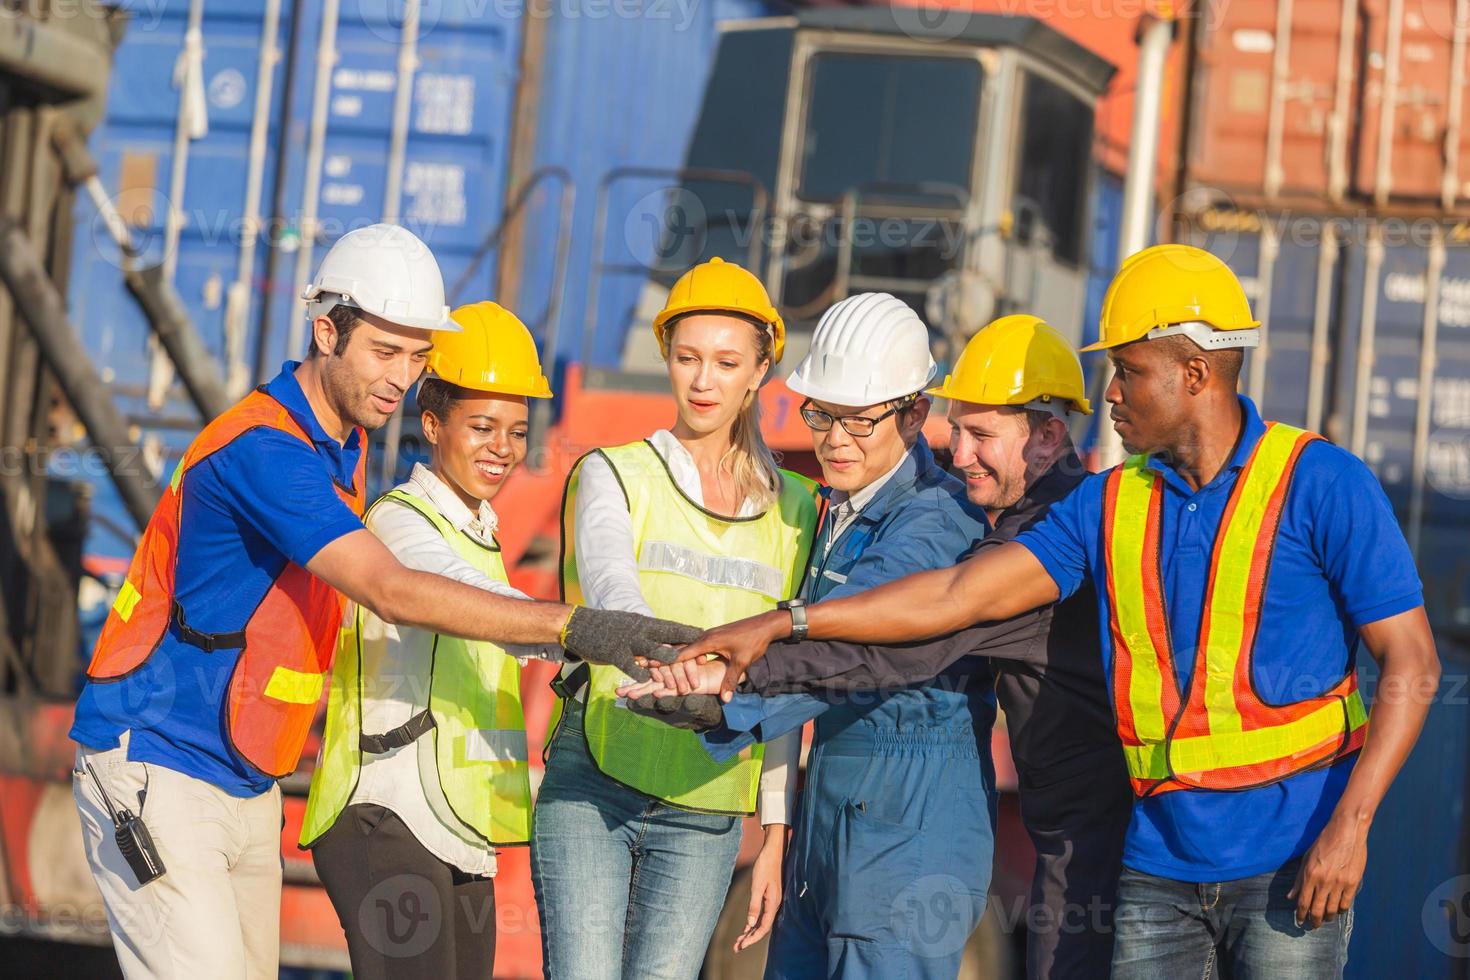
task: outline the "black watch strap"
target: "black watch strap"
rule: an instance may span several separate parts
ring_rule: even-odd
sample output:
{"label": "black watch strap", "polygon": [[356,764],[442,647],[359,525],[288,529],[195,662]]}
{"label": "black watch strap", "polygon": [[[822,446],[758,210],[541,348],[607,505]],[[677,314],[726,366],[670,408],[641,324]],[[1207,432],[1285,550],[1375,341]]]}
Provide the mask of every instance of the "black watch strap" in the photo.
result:
{"label": "black watch strap", "polygon": [[783,642],[790,644],[798,643],[806,639],[808,632],[806,601],[798,598],[779,602],[777,607],[786,610],[790,613],[792,620],[792,629],[790,634]]}

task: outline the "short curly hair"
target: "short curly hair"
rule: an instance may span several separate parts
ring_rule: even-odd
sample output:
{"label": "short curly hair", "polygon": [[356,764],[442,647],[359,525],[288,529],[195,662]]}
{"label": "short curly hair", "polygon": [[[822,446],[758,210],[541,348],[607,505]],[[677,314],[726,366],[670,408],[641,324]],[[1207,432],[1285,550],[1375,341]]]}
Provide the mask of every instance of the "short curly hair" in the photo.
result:
{"label": "short curly hair", "polygon": [[437,377],[426,375],[420,382],[416,400],[420,413],[429,412],[441,421],[447,420],[452,405],[459,397],[458,387]]}

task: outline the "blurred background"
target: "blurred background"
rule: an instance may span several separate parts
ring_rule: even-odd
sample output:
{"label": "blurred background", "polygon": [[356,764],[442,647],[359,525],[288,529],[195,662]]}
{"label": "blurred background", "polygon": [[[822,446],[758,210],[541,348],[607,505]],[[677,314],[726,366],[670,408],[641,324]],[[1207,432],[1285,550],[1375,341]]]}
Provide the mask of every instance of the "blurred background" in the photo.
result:
{"label": "blurred background", "polygon": [[[100,901],[87,872],[69,786],[71,705],[89,652],[159,488],[202,423],[306,350],[302,286],[337,236],[377,220],[404,223],[434,249],[455,302],[493,298],[518,312],[536,335],[559,397],[534,417],[533,455],[496,502],[512,582],[536,595],[555,596],[560,492],[569,466],[585,449],[641,437],[674,417],[650,323],[675,277],[715,254],[758,272],[794,331],[783,368],[795,366],[822,309],[854,291],[892,291],[925,316],[941,369],[991,317],[1036,312],[1081,344],[1095,339],[1101,295],[1121,256],[1157,241],[1188,241],[1218,252],[1243,279],[1265,331],[1242,382],[1267,417],[1318,430],[1366,459],[1384,483],[1417,556],[1445,668],[1442,687],[1417,750],[1378,814],[1352,942],[1349,976],[1470,977],[1470,689],[1470,128],[1465,117],[1470,0],[981,0],[948,6],[833,5],[721,0],[0,0],[0,926],[0,974],[116,976]],[[343,936],[307,855],[295,847],[315,745],[287,785],[282,972],[295,978],[347,969]],[[991,912],[970,942],[965,977],[1019,976],[1031,851],[1018,822],[1003,725],[994,742],[1004,790]],[[497,877],[498,976],[540,976],[539,936],[524,850],[510,850]],[[764,951],[728,952],[745,919],[747,854],[703,970],[708,978],[759,977]],[[763,390],[768,440],[796,470],[818,472],[794,398],[777,377]],[[369,469],[375,494],[400,479],[423,453],[413,409],[375,435]],[[546,673],[528,668],[523,686],[535,760],[551,700]],[[1097,466],[1119,453],[1102,432],[1078,430]],[[1091,384],[1101,393],[1104,359],[1088,358]],[[948,431],[936,414],[930,439],[944,446]]]}

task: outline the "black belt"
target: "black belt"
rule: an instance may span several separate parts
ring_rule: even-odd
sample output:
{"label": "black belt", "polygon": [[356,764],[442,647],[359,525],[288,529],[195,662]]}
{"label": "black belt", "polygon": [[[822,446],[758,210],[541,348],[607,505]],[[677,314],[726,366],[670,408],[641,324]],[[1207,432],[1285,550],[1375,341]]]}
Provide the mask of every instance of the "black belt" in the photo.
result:
{"label": "black belt", "polygon": [[359,746],[362,752],[377,755],[384,754],[394,749],[410,744],[435,727],[435,722],[429,710],[426,709],[410,718],[406,723],[380,735],[359,734]]}
{"label": "black belt", "polygon": [[559,672],[550,683],[551,688],[562,700],[573,700],[590,679],[590,669],[588,663],[582,662],[571,673],[564,676]]}
{"label": "black belt", "polygon": [[182,640],[206,652],[213,652],[219,649],[238,649],[244,647],[246,640],[245,631],[241,630],[232,632],[214,633],[206,633],[190,627],[185,620],[183,607],[175,598],[172,602],[171,619]]}

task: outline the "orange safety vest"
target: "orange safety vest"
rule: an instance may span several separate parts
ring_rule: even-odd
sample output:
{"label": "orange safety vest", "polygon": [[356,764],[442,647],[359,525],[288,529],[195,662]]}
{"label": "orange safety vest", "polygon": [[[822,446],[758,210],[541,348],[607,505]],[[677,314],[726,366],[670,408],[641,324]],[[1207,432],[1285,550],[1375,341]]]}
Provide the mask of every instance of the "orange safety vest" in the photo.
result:
{"label": "orange safety vest", "polygon": [[[224,705],[228,742],[249,764],[270,777],[282,777],[295,769],[321,697],[345,610],[345,600],[334,588],[289,560],[240,631],[206,634],[192,628],[175,594],[175,574],[181,530],[182,484],[186,472],[248,431],[264,427],[283,431],[312,445],[312,441],[281,404],[262,390],[256,390],[211,422],[189,446],[150,519],[125,580],[103,627],[87,673],[94,684],[121,680],[139,669],[160,646],[171,621],[179,637],[208,657],[233,657],[234,663]],[[338,495],[360,517],[365,503],[365,451],[359,458],[351,489],[334,482]]]}
{"label": "orange safety vest", "polygon": [[1181,702],[1161,572],[1160,544],[1163,479],[1147,467],[1147,455],[1135,455],[1109,473],[1104,496],[1104,546],[1113,656],[1111,685],[1116,720],[1135,793],[1141,798],[1180,789],[1239,790],[1265,785],[1309,769],[1325,766],[1361,747],[1366,733],[1366,714],[1353,668],[1326,693],[1288,704],[1267,704],[1254,689],[1252,666],[1271,558],[1292,476],[1304,447],[1321,436],[1270,422],[1230,493],[1213,547],[1195,663],[1186,698]]}

